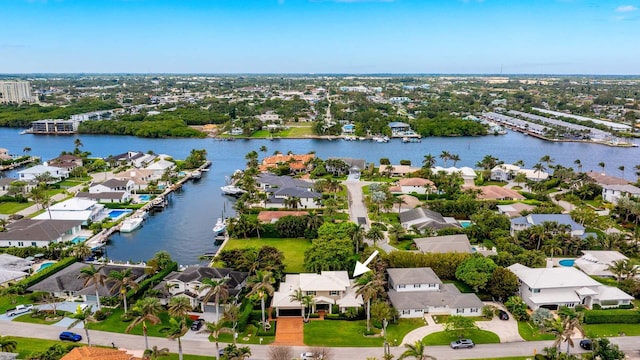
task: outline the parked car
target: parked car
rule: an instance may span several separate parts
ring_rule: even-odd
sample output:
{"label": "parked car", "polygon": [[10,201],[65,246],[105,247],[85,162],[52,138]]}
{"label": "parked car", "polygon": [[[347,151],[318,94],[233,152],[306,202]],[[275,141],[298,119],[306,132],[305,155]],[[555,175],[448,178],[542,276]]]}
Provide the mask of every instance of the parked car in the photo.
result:
{"label": "parked car", "polygon": [[593,345],[591,340],[589,339],[584,339],[579,342],[579,345],[582,349],[587,350],[592,350]]}
{"label": "parked car", "polygon": [[509,316],[507,312],[503,310],[499,310],[498,315],[499,319],[502,320],[509,320]]}
{"label": "parked car", "polygon": [[65,332],[61,332],[59,336],[59,339],[65,341],[70,341],[77,342],[82,340],[82,336],[76,333],[71,332],[67,331],[63,331]]}
{"label": "parked car", "polygon": [[316,355],[312,352],[303,352],[302,354],[301,352],[300,359],[303,360],[314,360],[316,359]]}
{"label": "parked car", "polygon": [[9,317],[15,316],[26,313],[32,311],[34,307],[32,304],[28,304],[24,305],[20,304],[22,305],[18,305],[14,308],[6,311],[6,315]]}
{"label": "parked car", "polygon": [[454,349],[469,348],[473,348],[475,345],[471,339],[459,339],[461,340],[457,340],[450,343],[451,348]]}
{"label": "parked car", "polygon": [[205,321],[204,319],[197,319],[192,323],[191,328],[191,330],[196,331],[200,330],[202,327]]}

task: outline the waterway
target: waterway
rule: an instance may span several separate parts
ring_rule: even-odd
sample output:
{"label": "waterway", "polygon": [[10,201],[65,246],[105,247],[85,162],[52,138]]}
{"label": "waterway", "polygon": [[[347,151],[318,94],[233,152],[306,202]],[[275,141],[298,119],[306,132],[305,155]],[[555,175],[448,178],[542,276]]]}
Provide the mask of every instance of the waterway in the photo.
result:
{"label": "waterway", "polygon": [[[402,143],[398,138],[386,143],[375,143],[368,141],[358,141],[302,139],[216,141],[212,139],[148,139],[125,136],[78,135],[74,136],[20,135],[20,129],[0,128],[0,148],[7,148],[10,153],[21,154],[24,148],[31,148],[30,154],[39,156],[44,160],[56,157],[63,151],[73,151],[75,138],[79,138],[83,145],[82,150],[91,152],[92,156],[104,157],[130,151],[154,152],[168,154],[178,159],[184,159],[192,149],[205,149],[213,165],[200,181],[187,183],[183,190],[172,195],[169,206],[165,210],[150,217],[139,230],[128,234],[115,234],[107,248],[109,259],[138,261],[149,259],[159,250],[166,250],[181,264],[196,264],[200,255],[214,250],[212,227],[226,208],[225,216],[233,215],[232,200],[222,195],[219,188],[225,184],[225,177],[244,167],[246,154],[252,150],[258,151],[261,156],[270,155],[275,151],[301,153],[315,151],[320,158],[335,157],[348,157],[361,158],[377,164],[380,158],[389,158],[394,164],[404,159],[411,160],[414,165],[419,166],[425,154],[430,153],[436,157],[443,151],[458,154],[461,159],[457,166],[473,166],[486,155],[490,154],[510,164],[522,159],[527,167],[533,166],[544,155],[550,155],[558,165],[574,166],[573,161],[580,158],[584,171],[602,171],[598,164],[604,161],[606,173],[615,176],[623,176],[618,166],[625,166],[624,178],[635,180],[633,167],[640,164],[640,148],[618,148],[595,144],[575,143],[554,143],[510,131],[507,135],[496,136],[444,138],[424,138],[421,143]],[[268,149],[266,153],[259,152],[259,148],[264,145]],[[7,172],[1,176],[15,176],[15,172]]]}

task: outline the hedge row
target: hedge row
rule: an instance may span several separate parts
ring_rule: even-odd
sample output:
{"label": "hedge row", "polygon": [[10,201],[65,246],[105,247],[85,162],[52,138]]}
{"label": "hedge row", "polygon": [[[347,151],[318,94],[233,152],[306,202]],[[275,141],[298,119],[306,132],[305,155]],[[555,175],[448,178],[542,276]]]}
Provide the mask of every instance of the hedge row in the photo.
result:
{"label": "hedge row", "polygon": [[78,260],[74,257],[67,257],[40,271],[16,283],[15,286],[25,287],[25,289],[37,283],[54,274],[76,262]]}
{"label": "hedge row", "polygon": [[240,332],[244,332],[250,317],[253,310],[253,305],[250,301],[246,300],[248,301],[243,302],[243,307],[240,314],[238,318],[238,328]]}
{"label": "hedge row", "polygon": [[171,264],[161,271],[151,277],[144,280],[140,283],[138,289],[132,289],[128,290],[127,295],[126,293],[127,299],[131,299],[135,297],[135,296],[139,294],[143,294],[146,290],[157,284],[174,270],[175,272],[178,268],[178,262],[172,262]]}
{"label": "hedge row", "polygon": [[636,311],[624,310],[589,310],[585,311],[584,322],[588,324],[601,324],[618,323],[633,324],[640,323],[640,312]]}

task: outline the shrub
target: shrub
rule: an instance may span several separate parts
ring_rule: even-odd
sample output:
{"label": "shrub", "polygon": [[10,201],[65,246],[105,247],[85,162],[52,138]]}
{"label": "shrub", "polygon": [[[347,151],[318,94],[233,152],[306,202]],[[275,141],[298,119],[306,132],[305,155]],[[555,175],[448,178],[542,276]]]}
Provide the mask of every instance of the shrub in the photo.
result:
{"label": "shrub", "polygon": [[178,269],[178,262],[172,262],[164,269],[151,277],[144,280],[140,283],[138,289],[130,289],[126,294],[128,300],[131,300],[139,294],[143,294],[150,288],[156,285],[170,273]]}
{"label": "shrub", "polygon": [[276,323],[274,322],[270,322],[270,328],[266,331],[265,332],[261,326],[259,327],[258,328],[256,332],[256,336],[275,336],[276,327]]}
{"label": "shrub", "polygon": [[240,314],[238,318],[238,328],[240,332],[245,331],[248,322],[250,317],[253,310],[253,307],[250,301],[247,301],[244,305]]}
{"label": "shrub", "polygon": [[634,311],[613,309],[611,310],[589,310],[584,312],[584,322],[587,324],[605,324],[616,323],[635,324],[640,323],[640,312]]}
{"label": "shrub", "polygon": [[44,269],[18,282],[13,286],[19,286],[25,289],[39,282],[52,275],[76,262],[78,260],[74,257],[68,257],[57,262],[51,266]]}
{"label": "shrub", "polygon": [[111,313],[112,312],[105,311],[102,309],[96,311],[93,316],[98,321],[102,321],[106,319]]}

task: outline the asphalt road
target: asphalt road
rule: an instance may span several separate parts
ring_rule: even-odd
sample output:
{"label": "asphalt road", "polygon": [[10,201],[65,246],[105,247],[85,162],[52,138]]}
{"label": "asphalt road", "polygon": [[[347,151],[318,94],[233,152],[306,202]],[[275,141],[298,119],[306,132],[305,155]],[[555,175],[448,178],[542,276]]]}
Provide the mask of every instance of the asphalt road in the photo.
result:
{"label": "asphalt road", "polygon": [[[478,345],[472,349],[453,350],[446,346],[431,346],[427,348],[427,353],[439,359],[463,359],[533,355],[534,351],[541,352],[543,348],[550,345],[551,341],[541,342],[519,342],[496,344]],[[0,321],[0,335],[7,335],[45,339],[57,339],[62,328],[45,325]],[[144,341],[142,336],[90,330],[90,334],[93,344],[111,346],[112,342],[118,347],[136,350],[144,349]],[[341,348],[333,348],[334,359],[364,360],[370,357],[376,357],[381,358],[383,354],[382,348],[358,348],[345,347]],[[183,353],[199,355],[212,356],[215,351],[215,344],[204,339],[183,339]],[[620,348],[633,356],[638,354],[640,349],[640,337],[636,336],[612,338],[612,342],[618,344]],[[149,337],[150,346],[166,347],[177,354],[177,342],[163,338]],[[252,355],[251,359],[268,359],[268,352],[269,346],[251,345]],[[396,358],[402,353],[403,348],[399,347],[390,349]],[[309,349],[306,347],[293,347],[294,354],[298,354]],[[582,352],[578,348],[572,349],[572,353]],[[78,328],[77,332],[84,336],[84,331]],[[221,348],[226,344],[220,344]]]}

